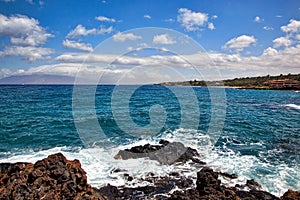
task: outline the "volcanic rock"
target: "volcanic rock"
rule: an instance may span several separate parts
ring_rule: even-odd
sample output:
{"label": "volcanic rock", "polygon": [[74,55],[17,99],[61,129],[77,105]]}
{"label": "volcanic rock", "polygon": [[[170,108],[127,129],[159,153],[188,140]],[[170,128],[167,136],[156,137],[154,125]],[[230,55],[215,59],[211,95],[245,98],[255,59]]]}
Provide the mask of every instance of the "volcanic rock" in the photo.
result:
{"label": "volcanic rock", "polygon": [[178,142],[169,142],[165,140],[162,140],[158,143],[161,145],[155,145],[147,144],[133,147],[130,149],[120,150],[115,156],[116,159],[125,159],[123,160],[148,157],[149,159],[158,161],[160,164],[169,165],[179,162],[183,163],[188,161],[191,160],[198,163],[202,164],[206,164],[205,163],[194,157],[199,157],[199,154],[196,149],[194,149],[189,147],[185,147],[182,143]]}
{"label": "volcanic rock", "polygon": [[61,153],[56,153],[58,154],[51,155],[44,159],[36,162],[35,164],[29,163],[14,163],[16,164],[4,163],[0,163],[0,199],[54,199],[52,200],[61,199],[104,199],[101,195],[95,192],[94,190],[87,182],[86,172],[81,167],[79,160],[68,161]]}
{"label": "volcanic rock", "polygon": [[284,200],[300,200],[300,192],[298,191],[288,190],[288,191],[284,193],[284,195],[279,199]]}

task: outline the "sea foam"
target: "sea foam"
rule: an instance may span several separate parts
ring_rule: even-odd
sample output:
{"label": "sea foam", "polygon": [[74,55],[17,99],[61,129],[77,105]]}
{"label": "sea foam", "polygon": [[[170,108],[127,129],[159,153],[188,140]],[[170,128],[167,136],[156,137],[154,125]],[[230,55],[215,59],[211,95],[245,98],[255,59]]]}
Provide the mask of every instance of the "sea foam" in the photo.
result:
{"label": "sea foam", "polygon": [[284,106],[292,108],[299,110],[300,110],[300,105],[292,104],[285,104]]}

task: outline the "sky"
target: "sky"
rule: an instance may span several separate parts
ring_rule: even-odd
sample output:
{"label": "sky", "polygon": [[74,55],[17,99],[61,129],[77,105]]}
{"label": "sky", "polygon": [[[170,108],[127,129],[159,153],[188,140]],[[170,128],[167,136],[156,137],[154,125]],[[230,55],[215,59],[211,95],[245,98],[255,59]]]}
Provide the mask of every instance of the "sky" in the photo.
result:
{"label": "sky", "polygon": [[0,78],[15,75],[24,75],[37,73],[76,76],[92,79],[94,75],[100,76],[104,75],[103,82],[115,82],[132,79],[131,82],[152,82],[196,79],[215,80],[239,77],[300,73],[300,0],[245,0],[241,1],[233,0],[191,0],[187,1],[173,0],[160,1],[156,0],[60,0],[0,0]]}

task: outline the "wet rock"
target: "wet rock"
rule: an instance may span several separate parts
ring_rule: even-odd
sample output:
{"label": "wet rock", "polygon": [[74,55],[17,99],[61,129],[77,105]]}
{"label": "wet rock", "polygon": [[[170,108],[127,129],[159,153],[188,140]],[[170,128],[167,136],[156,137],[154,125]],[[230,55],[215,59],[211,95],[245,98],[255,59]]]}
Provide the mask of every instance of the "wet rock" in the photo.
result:
{"label": "wet rock", "polygon": [[34,164],[30,163],[20,163],[10,164],[4,163],[0,164],[0,199],[103,199],[101,195],[95,192],[93,188],[87,183],[87,179],[85,171],[81,167],[79,160],[69,161],[60,153],[57,154],[51,155],[44,159],[39,161]]}
{"label": "wet rock", "polygon": [[194,157],[199,157],[199,153],[194,149],[189,147],[185,147],[182,143],[178,142],[169,142],[165,140],[160,140],[159,145],[155,145],[147,144],[133,147],[130,149],[120,150],[115,157],[117,159],[122,159],[126,160],[129,159],[133,159],[147,157],[152,160],[157,160],[160,164],[169,165],[179,162],[185,163],[186,162],[190,160],[201,164],[205,164],[205,163]]}
{"label": "wet rock", "polygon": [[182,176],[178,177],[166,176],[161,177],[153,176],[149,176],[142,180],[152,184],[147,186],[127,187],[124,186],[116,187],[109,184],[99,189],[98,192],[103,196],[108,199],[168,199],[170,195],[169,194],[174,188],[185,190],[194,186],[193,180]]}
{"label": "wet rock", "polygon": [[298,191],[288,190],[288,191],[284,193],[282,197],[279,199],[284,200],[300,200],[300,192]]}
{"label": "wet rock", "polygon": [[195,157],[192,157],[191,160],[195,163],[199,164],[204,165],[207,163],[203,161],[202,162],[199,158]]}
{"label": "wet rock", "polygon": [[233,179],[235,179],[239,177],[235,174],[230,174],[222,172],[219,172],[218,174],[226,178]]}
{"label": "wet rock", "polygon": [[261,185],[252,179],[251,180],[247,180],[246,182],[246,186],[250,188],[251,189],[260,189],[261,187]]}
{"label": "wet rock", "polygon": [[124,175],[125,180],[130,181],[134,180],[133,179],[133,177],[126,173]]}

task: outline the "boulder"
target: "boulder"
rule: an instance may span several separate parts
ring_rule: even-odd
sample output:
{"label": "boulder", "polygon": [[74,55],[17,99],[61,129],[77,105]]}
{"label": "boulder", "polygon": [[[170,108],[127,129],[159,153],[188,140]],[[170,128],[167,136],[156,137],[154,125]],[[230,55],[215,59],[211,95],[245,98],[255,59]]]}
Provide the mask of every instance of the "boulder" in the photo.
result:
{"label": "boulder", "polygon": [[279,199],[284,200],[300,200],[300,192],[298,191],[288,190],[288,191],[284,193],[282,197]]}
{"label": "boulder", "polygon": [[38,161],[34,164],[30,163],[14,163],[16,164],[4,163],[0,163],[0,199],[54,199],[52,200],[61,199],[104,199],[100,194],[95,192],[94,190],[87,182],[86,172],[81,167],[79,160],[68,161],[63,154],[59,153],[49,156],[42,160]]}
{"label": "boulder", "polygon": [[158,161],[161,164],[166,165],[170,165],[175,163],[180,162],[184,163],[190,160],[191,160],[196,163],[205,164],[205,163],[194,157],[199,157],[199,154],[196,149],[194,149],[189,147],[185,147],[182,143],[178,142],[169,142],[165,140],[160,140],[159,145],[155,145],[147,144],[133,147],[130,149],[120,150],[115,156],[116,159],[125,159],[123,160],[148,157],[149,159]]}

